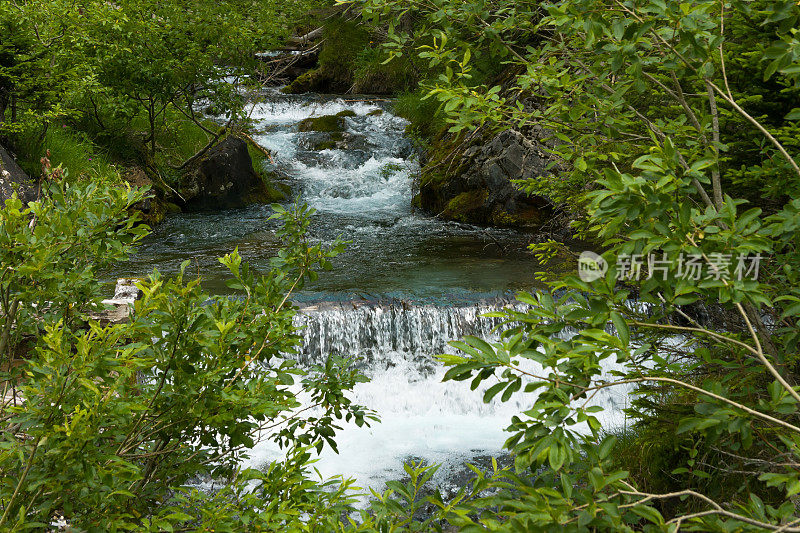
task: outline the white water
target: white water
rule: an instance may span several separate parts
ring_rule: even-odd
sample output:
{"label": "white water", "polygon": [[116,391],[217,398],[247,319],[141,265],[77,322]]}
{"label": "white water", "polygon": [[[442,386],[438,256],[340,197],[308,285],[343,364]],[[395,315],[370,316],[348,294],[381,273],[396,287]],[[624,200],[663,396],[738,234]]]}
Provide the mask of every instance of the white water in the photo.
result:
{"label": "white water", "polygon": [[[520,289],[530,289],[535,283],[535,268],[525,250],[529,236],[510,229],[490,229],[443,221],[411,209],[413,182],[420,169],[411,142],[403,136],[407,122],[391,113],[391,104],[382,99],[348,99],[317,95],[286,95],[270,90],[262,101],[248,110],[254,122],[253,138],[270,151],[275,162],[266,166],[296,195],[317,210],[309,230],[309,239],[316,243],[330,242],[340,236],[351,242],[344,253],[334,260],[334,271],[324,273],[315,284],[304,287],[305,300],[371,298],[388,296],[451,303],[455,297],[466,303],[476,300],[471,294],[493,295]],[[275,237],[276,222],[269,221],[270,207],[255,205],[244,209],[202,213],[184,213],[170,217],[151,234],[130,262],[120,265],[114,277],[143,277],[155,267],[165,274],[175,273],[182,261],[188,259],[199,268],[209,289],[222,292],[227,274],[217,259],[237,246],[244,259],[256,268],[267,268],[279,244]],[[298,122],[311,116],[318,117],[347,110],[356,114],[345,118],[345,131],[335,149],[313,150],[320,143],[331,139],[323,132],[299,132]]]}
{"label": "white water", "polygon": [[[481,314],[501,308],[501,304],[481,304],[473,306],[452,307],[387,305],[353,307],[350,303],[341,305],[327,305],[321,310],[308,310],[297,317],[297,325],[303,328],[303,347],[300,359],[306,364],[322,361],[327,353],[345,354],[360,357],[360,366],[371,381],[357,385],[350,396],[355,403],[367,406],[379,414],[381,421],[369,428],[346,424],[336,437],[340,454],[325,449],[315,466],[323,477],[342,475],[355,478],[359,486],[382,490],[385,481],[403,477],[402,464],[410,460],[424,460],[429,463],[444,463],[451,466],[468,461],[479,455],[499,455],[509,434],[504,431],[513,416],[526,409],[534,399],[531,395],[518,394],[505,404],[497,398],[487,404],[482,401],[483,392],[497,381],[489,380],[475,391],[470,391],[469,382],[441,382],[446,369],[433,358],[434,354],[454,351],[446,346],[446,341],[472,334],[490,339],[498,319],[480,318]],[[593,399],[592,404],[602,406],[607,410],[599,415],[606,428],[623,424],[627,390],[605,389]],[[281,451],[272,443],[263,441],[253,451],[249,466],[259,466],[281,457]],[[522,360],[520,364],[526,371],[541,374],[542,368],[532,361]],[[447,483],[447,466],[438,475],[438,482]]]}
{"label": "white water", "polygon": [[[398,302],[392,305],[325,304],[304,310],[295,320],[303,335],[303,347],[299,359],[304,366],[322,362],[329,353],[358,358],[357,365],[371,380],[357,385],[350,396],[353,402],[376,411],[382,420],[368,428],[345,423],[336,438],[339,455],[326,448],[315,465],[324,478],[339,475],[355,478],[359,486],[382,490],[384,481],[403,477],[402,463],[413,460],[456,465],[479,455],[499,455],[509,434],[504,431],[513,416],[526,409],[534,399],[529,395],[517,395],[507,402],[483,403],[483,392],[496,381],[490,380],[473,392],[468,382],[441,382],[446,370],[433,356],[454,350],[446,343],[469,334],[492,340],[498,320],[479,316],[502,307],[502,303],[474,303],[455,307]],[[253,107],[251,115],[259,128],[256,140],[275,155],[276,166],[295,180],[305,202],[320,212],[319,218],[326,227],[354,241],[350,248],[366,263],[350,265],[351,272],[382,273],[389,270],[393,279],[404,280],[404,286],[439,282],[442,268],[425,275],[408,269],[411,262],[416,267],[431,259],[418,255],[420,248],[435,257],[445,253],[432,238],[458,242],[466,232],[472,240],[483,229],[454,227],[411,210],[412,180],[420,168],[410,156],[410,143],[402,136],[406,123],[375,102],[287,96],[271,92],[266,101]],[[345,119],[348,148],[318,151],[308,150],[319,133],[297,131],[297,123],[305,118],[336,114],[348,109],[357,115]],[[475,277],[487,279],[509,259],[502,257],[469,265],[474,248],[459,253],[458,246],[446,252],[464,264],[457,278],[464,289]],[[621,423],[625,399],[624,391],[605,389],[592,402],[607,408],[603,422],[608,426]],[[250,466],[259,466],[283,456],[277,446],[265,439],[251,453]],[[541,373],[540,365],[524,359],[521,364],[528,372]],[[437,482],[446,483],[447,468],[441,469]],[[375,246],[382,248],[377,257],[368,255]],[[397,261],[405,255],[410,258],[404,263]]]}

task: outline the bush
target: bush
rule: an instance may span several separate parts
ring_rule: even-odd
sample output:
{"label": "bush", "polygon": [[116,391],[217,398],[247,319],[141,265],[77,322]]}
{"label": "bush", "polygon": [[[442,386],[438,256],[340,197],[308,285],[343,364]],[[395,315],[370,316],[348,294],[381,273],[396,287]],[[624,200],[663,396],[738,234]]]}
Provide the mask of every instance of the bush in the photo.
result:
{"label": "bush", "polygon": [[[332,446],[338,418],[364,423],[373,416],[344,395],[362,377],[339,358],[306,372],[288,358],[297,344],[288,297],[308,279],[316,277],[314,267],[330,268],[329,258],[340,251],[342,244],[308,246],[304,236],[310,211],[301,205],[287,210],[277,205],[275,216],[284,222],[278,234],[286,246],[273,261],[274,269],[261,276],[254,274],[235,251],[219,260],[232,272],[229,285],[241,295],[236,298],[212,298],[186,273],[187,261],[177,277],[165,280],[157,271],[138,285],[143,293],[128,324],[104,325],[94,318],[100,308],[97,270],[125,257],[146,231],[126,216],[127,209],[142,198],[141,192],[102,185],[70,182],[60,168],[52,170],[44,199],[26,206],[13,197],[0,212],[0,303],[1,307],[0,380],[6,392],[0,414],[4,426],[0,435],[0,528],[43,528],[61,516],[71,527],[89,530],[145,529],[160,530],[208,521],[218,527],[225,521],[241,526],[249,520],[275,524],[300,519],[300,513],[315,513],[313,505],[339,505],[337,493],[328,494],[307,480],[308,447]],[[238,464],[259,435],[278,441],[289,452],[285,463],[273,465],[266,473],[240,471]],[[231,481],[229,486],[215,495],[203,495],[184,488],[189,481],[208,476]],[[286,490],[284,499],[272,494],[258,506],[237,507],[252,503],[246,485],[260,479],[262,495],[274,489]],[[292,411],[300,405],[291,387],[295,382],[319,409],[317,415]]]}

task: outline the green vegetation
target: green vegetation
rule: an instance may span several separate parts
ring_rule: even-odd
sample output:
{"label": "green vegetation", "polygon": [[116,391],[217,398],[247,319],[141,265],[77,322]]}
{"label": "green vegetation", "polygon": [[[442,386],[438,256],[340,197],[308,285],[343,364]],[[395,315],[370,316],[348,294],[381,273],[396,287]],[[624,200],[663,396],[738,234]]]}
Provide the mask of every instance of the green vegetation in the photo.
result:
{"label": "green vegetation", "polygon": [[388,52],[379,45],[384,38],[381,30],[352,20],[330,16],[319,22],[323,29],[323,34],[317,67],[305,73],[284,88],[284,92],[292,94],[312,91],[326,93],[346,93],[391,94],[414,87],[419,79],[418,68],[404,60],[387,62]]}
{"label": "green vegetation", "polygon": [[446,210],[446,214],[458,220],[465,221],[465,216],[472,210],[481,207],[485,201],[488,195],[488,190],[475,190],[461,193],[448,203]]}
{"label": "green vegetation", "polygon": [[[56,127],[47,129],[43,138],[35,137],[31,135],[21,136],[17,144],[17,148],[24,153],[45,155],[50,150],[50,160],[56,166],[60,165],[69,169],[73,176],[96,180],[117,174],[107,151],[98,146],[84,135],[65,125],[60,128]],[[26,161],[22,160],[21,165],[28,174],[35,176],[41,174],[41,165],[39,161]]]}
{"label": "green vegetation", "polygon": [[414,91],[408,91],[398,94],[394,101],[394,112],[410,122],[406,133],[416,141],[422,144],[426,143],[444,129],[446,124],[442,115],[439,111],[440,105],[435,98],[426,98],[427,92],[421,89]]}
{"label": "green vegetation", "polygon": [[[67,163],[73,174],[105,174],[108,163],[146,169],[156,187],[175,187],[184,163],[227,131],[247,129],[247,122],[239,115],[245,100],[239,89],[256,65],[255,52],[279,44],[294,23],[310,9],[325,3],[318,0],[298,1],[285,6],[283,2],[238,0],[224,2],[200,1],[124,1],[111,3],[92,0],[77,5],[61,0],[28,0],[0,3],[0,140],[16,152],[26,169],[34,176],[40,175],[39,160],[49,148],[55,160]],[[205,119],[196,111],[201,103],[226,119],[226,128]]]}
{"label": "green vegetation", "polygon": [[254,144],[249,138],[246,139],[248,151],[253,162],[254,169],[266,186],[267,192],[267,197],[265,200],[270,203],[287,201],[291,193],[291,189],[288,185],[281,183],[277,180],[275,175],[267,170],[267,166],[269,159],[262,148],[254,146]]}
{"label": "green vegetation", "polygon": [[[507,128],[538,135],[562,167],[558,179],[539,178],[520,183],[529,193],[546,195],[573,210],[578,234],[601,244],[609,270],[597,280],[550,275],[552,292],[518,296],[532,310],[501,314],[509,321],[501,343],[491,344],[473,337],[454,344],[464,355],[442,357],[450,367],[446,379],[496,382],[484,396],[526,402],[525,413],[512,421],[507,447],[515,458],[514,472],[492,474],[474,485],[499,490],[476,505],[449,505],[434,498],[449,523],[472,530],[753,531],[797,529],[796,495],[800,489],[800,446],[797,342],[800,306],[797,228],[800,215],[797,127],[800,116],[800,46],[796,34],[800,10],[795,2],[715,2],[700,0],[684,3],[565,0],[549,3],[367,0],[362,3],[367,18],[388,25],[388,49],[403,57],[412,52],[441,73],[422,84],[429,98],[437,99],[452,136],[440,146],[452,146],[456,135],[480,129],[491,133]],[[603,390],[628,386],[632,427],[618,435],[603,432],[592,399]],[[494,80],[474,75],[489,57],[505,68]],[[747,257],[761,256],[759,279],[736,270]],[[704,273],[695,279],[679,269],[686,257],[697,257]],[[623,258],[643,257],[642,276],[630,276]],[[542,258],[565,251],[553,242],[532,248]],[[603,375],[601,367],[612,360],[620,366],[615,375]],[[544,369],[531,375],[523,360],[537,361]],[[469,209],[467,193],[458,196],[458,208]],[[666,269],[647,264],[648,255],[663,261]],[[413,31],[401,22],[407,15],[416,19]],[[712,320],[699,320],[697,308],[706,310]],[[434,162],[447,159],[435,148]]]}
{"label": "green vegetation", "polygon": [[[251,50],[282,35],[283,2],[84,2],[34,0],[0,4],[0,117],[3,134],[28,151],[30,169],[50,146],[52,159],[75,166],[72,176],[44,161],[43,200],[25,206],[13,197],[0,212],[0,506],[0,529],[44,529],[61,515],[78,530],[491,531],[800,531],[800,252],[800,135],[800,8],[795,1],[558,0],[553,2],[416,0],[362,0],[363,21],[328,20],[319,67],[304,80],[337,90],[352,90],[356,75],[406,91],[395,104],[419,137],[436,147],[434,185],[459,158],[463,138],[511,129],[537,136],[561,167],[557,179],[535,178],[519,183],[529,193],[547,196],[575,213],[574,231],[597,245],[609,269],[594,278],[543,273],[551,290],[517,296],[530,308],[495,313],[504,320],[499,343],[471,337],[451,343],[461,354],[441,356],[448,380],[490,383],[483,400],[519,401],[523,411],[510,421],[507,445],[514,467],[482,473],[448,501],[426,489],[437,467],[409,465],[407,482],[390,482],[367,511],[354,512],[350,481],[312,481],[309,449],[334,448],[338,420],[370,421],[369,410],[351,403],[346,394],[363,377],[336,357],[306,374],[289,358],[298,340],[287,299],[343,248],[308,243],[309,209],[275,207],[284,246],[268,273],[256,277],[235,251],[221,259],[240,298],[211,298],[184,271],[172,280],[153,272],[128,324],[100,325],[97,271],[126,256],[145,233],[126,213],[143,195],[119,184],[109,140],[123,138],[150,170],[174,167],[220,133],[194,115],[195,104],[206,99],[234,123],[242,98],[223,78],[245,72]],[[258,473],[238,466],[261,428],[288,450],[287,458]],[[629,423],[623,430],[604,430],[598,397],[611,388],[627,395]],[[456,219],[485,199],[486,191],[463,192],[446,206]],[[214,475],[226,485],[213,495],[187,489],[189,479]],[[342,131],[344,116],[310,118],[303,131]],[[317,417],[300,410],[295,382],[323,413]],[[571,251],[550,241],[531,248],[541,258]],[[279,20],[262,36],[256,26],[272,14]],[[700,276],[686,275],[687,257],[699,264]],[[641,275],[631,275],[631,258],[642,258]],[[742,272],[759,258],[759,272]]]}
{"label": "green vegetation", "polygon": [[345,127],[345,123],[344,116],[336,115],[326,115],[324,116],[307,118],[301,121],[298,126],[298,131],[303,132],[315,131],[333,133],[339,133],[343,131]]}
{"label": "green vegetation", "polygon": [[[128,324],[102,326],[93,316],[100,307],[97,271],[127,255],[146,230],[126,215],[127,209],[143,197],[140,192],[100,183],[71,183],[61,168],[49,169],[45,198],[26,207],[12,198],[0,212],[0,265],[5,273],[0,290],[3,320],[0,375],[5,395],[1,409],[0,458],[2,512],[0,526],[4,530],[41,528],[63,515],[72,529],[85,530],[162,530],[185,526],[206,530],[250,526],[262,531],[286,525],[287,515],[325,513],[305,520],[310,524],[336,520],[342,494],[325,492],[306,478],[307,447],[331,445],[336,419],[353,418],[360,424],[371,417],[368,412],[350,402],[343,393],[362,378],[343,361],[334,359],[308,373],[278,355],[290,352],[298,341],[292,326],[293,307],[286,305],[290,293],[315,277],[314,267],[330,268],[329,259],[341,249],[340,242],[326,248],[307,245],[303,233],[311,213],[300,205],[286,211],[277,205],[275,216],[285,223],[278,234],[286,246],[271,272],[256,277],[235,251],[219,260],[231,270],[230,287],[241,291],[242,298],[211,298],[184,271],[174,279],[165,279],[157,272],[139,285],[144,294]],[[265,472],[241,471],[238,464],[261,428],[271,428],[271,437],[288,450],[288,459]],[[228,487],[213,495],[173,489],[196,477],[210,475],[230,480]],[[295,382],[318,404],[325,406],[320,415],[310,417],[288,412],[299,404],[289,388]],[[291,495],[283,504],[270,498],[277,487],[286,487]],[[260,479],[260,489],[245,497],[245,484]]]}

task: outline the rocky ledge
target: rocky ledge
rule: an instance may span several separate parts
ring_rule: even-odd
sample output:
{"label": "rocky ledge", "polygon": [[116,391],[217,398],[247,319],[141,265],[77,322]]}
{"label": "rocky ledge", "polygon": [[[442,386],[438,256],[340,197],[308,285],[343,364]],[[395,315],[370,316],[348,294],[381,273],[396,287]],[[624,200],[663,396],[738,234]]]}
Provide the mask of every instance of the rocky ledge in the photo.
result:
{"label": "rocky ledge", "polygon": [[540,196],[529,196],[512,183],[513,180],[523,180],[548,174],[549,156],[542,145],[528,139],[518,131],[506,130],[485,141],[478,141],[465,148],[455,140],[450,140],[450,147],[435,146],[433,150],[434,156],[423,170],[418,193],[413,200],[415,205],[432,214],[446,219],[482,225],[526,227],[538,228],[552,216],[555,207],[547,198]]}
{"label": "rocky ledge", "polygon": [[36,190],[34,184],[7,151],[0,145],[0,206],[4,205],[6,200],[10,198],[14,192],[17,192],[18,197],[24,203],[36,200]]}
{"label": "rocky ledge", "polygon": [[456,146],[449,152],[439,149],[446,155],[431,160],[423,170],[418,194],[414,197],[414,204],[432,214],[446,219],[482,225],[528,227],[540,227],[552,216],[554,207],[548,198],[540,196],[529,196],[514,185],[513,180],[523,180],[548,174],[549,157],[543,146],[526,138],[519,131],[507,130],[494,136],[487,142],[474,143],[459,154],[460,148],[455,141],[450,141]]}

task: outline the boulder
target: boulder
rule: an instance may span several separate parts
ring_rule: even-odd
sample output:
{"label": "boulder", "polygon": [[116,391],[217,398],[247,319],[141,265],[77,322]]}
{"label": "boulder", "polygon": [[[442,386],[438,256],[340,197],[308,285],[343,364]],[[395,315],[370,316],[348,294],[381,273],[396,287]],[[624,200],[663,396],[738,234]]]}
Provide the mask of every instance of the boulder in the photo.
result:
{"label": "boulder", "polygon": [[552,214],[554,205],[545,197],[527,195],[513,184],[512,180],[526,179],[546,174],[549,160],[543,146],[529,140],[516,130],[505,130],[489,140],[469,147],[461,154],[451,154],[460,162],[449,165],[445,163],[434,165],[424,171],[420,184],[419,194],[414,198],[414,204],[433,214],[447,219],[482,225],[530,227],[540,227]]}
{"label": "boulder", "polygon": [[0,207],[4,206],[6,200],[10,198],[15,191],[22,202],[25,203],[37,200],[37,193],[35,185],[6,150],[0,145]]}
{"label": "boulder", "polygon": [[345,117],[356,115],[351,111],[347,110],[335,115],[325,115],[317,117],[310,117],[303,120],[298,124],[298,132],[310,132],[310,131],[331,133],[338,132],[343,132],[346,127]]}
{"label": "boulder", "polygon": [[270,193],[262,178],[256,173],[245,141],[237,137],[229,136],[206,153],[204,157],[190,166],[183,175],[180,190],[185,210],[210,210],[242,207],[254,203],[269,202]]}

